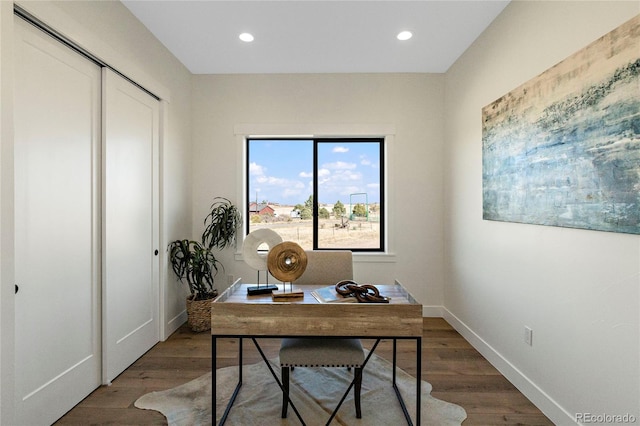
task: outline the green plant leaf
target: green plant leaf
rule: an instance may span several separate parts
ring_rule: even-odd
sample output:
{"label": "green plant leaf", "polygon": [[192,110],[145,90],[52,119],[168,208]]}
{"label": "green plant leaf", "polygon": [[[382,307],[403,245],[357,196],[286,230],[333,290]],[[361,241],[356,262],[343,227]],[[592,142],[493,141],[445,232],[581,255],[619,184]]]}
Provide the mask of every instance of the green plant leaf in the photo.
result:
{"label": "green plant leaf", "polygon": [[184,240],[177,240],[170,243],[168,247],[169,254],[169,258],[172,268],[178,279],[187,284],[192,295],[195,300],[200,300],[208,298],[214,291],[214,278],[218,271],[219,262],[211,251],[200,243],[196,241]]}
{"label": "green plant leaf", "polygon": [[216,248],[221,249],[226,248],[234,243],[238,230],[243,222],[239,211],[236,206],[232,204],[230,200],[222,197],[216,197],[204,221],[205,229],[202,235],[202,243],[210,249]]}

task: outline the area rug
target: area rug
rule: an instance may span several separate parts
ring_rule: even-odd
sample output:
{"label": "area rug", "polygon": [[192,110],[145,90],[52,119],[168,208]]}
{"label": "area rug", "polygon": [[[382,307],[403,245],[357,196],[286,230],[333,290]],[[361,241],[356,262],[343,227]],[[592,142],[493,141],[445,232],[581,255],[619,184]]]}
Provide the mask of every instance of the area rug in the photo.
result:
{"label": "area rug", "polygon": [[[361,395],[362,419],[356,419],[352,390],[333,420],[331,425],[398,425],[406,423],[391,383],[392,364],[374,354],[364,370]],[[282,393],[263,361],[256,364],[243,366],[243,384],[225,424],[241,426],[264,425],[300,425],[299,421],[290,406],[287,419],[281,419]],[[352,379],[352,373],[343,368],[296,368],[291,375],[291,398],[307,425],[324,425]],[[211,372],[190,382],[172,389],[145,394],[134,403],[137,408],[160,411],[171,426],[211,425]],[[466,411],[460,406],[437,399],[430,395],[432,387],[427,381],[421,381],[422,403],[421,410],[422,424],[435,426],[460,425],[466,417]],[[228,367],[217,370],[217,425],[237,381],[238,367]],[[415,378],[397,368],[396,382],[415,423]],[[279,374],[278,358],[269,360],[273,369]]]}

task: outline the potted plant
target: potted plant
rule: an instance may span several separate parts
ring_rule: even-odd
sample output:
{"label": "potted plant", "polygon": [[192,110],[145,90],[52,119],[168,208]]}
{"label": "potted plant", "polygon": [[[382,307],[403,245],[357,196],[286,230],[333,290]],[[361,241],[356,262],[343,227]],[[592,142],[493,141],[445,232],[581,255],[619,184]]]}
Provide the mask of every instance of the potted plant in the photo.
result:
{"label": "potted plant", "polygon": [[197,241],[184,239],[171,242],[168,247],[170,263],[174,272],[179,279],[187,284],[190,292],[186,302],[187,306],[188,323],[192,330],[198,332],[210,329],[210,308],[211,300],[218,295],[214,285],[214,277],[218,270],[219,262],[210,250]]}
{"label": "potted plant", "polygon": [[237,208],[228,200],[224,198],[215,198],[211,210],[205,219],[205,230],[202,236],[202,242],[184,239],[171,242],[168,247],[169,259],[173,270],[179,280],[184,282],[188,285],[190,293],[186,301],[189,327],[196,332],[209,330],[211,326],[211,301],[218,295],[214,285],[214,279],[221,264],[216,258],[212,251],[213,248],[222,249],[232,244],[235,240],[237,232],[241,224],[241,217]]}
{"label": "potted plant", "polygon": [[235,242],[237,232],[241,225],[241,216],[239,210],[228,199],[220,197],[216,197],[204,222],[205,229],[202,235],[202,243],[210,249],[216,248],[223,249]]}

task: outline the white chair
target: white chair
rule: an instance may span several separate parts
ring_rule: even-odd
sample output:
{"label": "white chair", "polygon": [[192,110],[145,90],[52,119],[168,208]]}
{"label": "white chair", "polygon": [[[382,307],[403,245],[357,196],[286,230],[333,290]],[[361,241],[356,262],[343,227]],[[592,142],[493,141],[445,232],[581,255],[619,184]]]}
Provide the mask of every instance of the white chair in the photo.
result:
{"label": "white chair", "polygon": [[[289,338],[283,338],[279,355],[283,388],[282,419],[287,417],[290,371],[295,367],[339,367],[354,368],[354,399],[357,418],[362,418],[360,400],[362,376],[362,368],[365,358],[365,354],[359,339]],[[342,280],[353,279],[352,251],[306,251],[308,261],[305,272],[293,283],[297,285],[315,284],[320,285],[332,285]]]}

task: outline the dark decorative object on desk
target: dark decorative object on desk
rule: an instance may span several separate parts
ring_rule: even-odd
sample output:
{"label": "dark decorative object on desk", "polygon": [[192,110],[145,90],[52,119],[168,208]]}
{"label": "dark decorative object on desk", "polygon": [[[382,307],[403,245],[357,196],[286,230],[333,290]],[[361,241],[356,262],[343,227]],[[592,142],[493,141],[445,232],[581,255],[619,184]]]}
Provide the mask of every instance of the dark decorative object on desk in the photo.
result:
{"label": "dark decorative object on desk", "polygon": [[391,298],[380,295],[378,288],[370,284],[363,284],[361,285],[351,280],[342,280],[335,285],[335,291],[339,294],[345,297],[354,297],[359,303],[389,303],[390,299]]}

